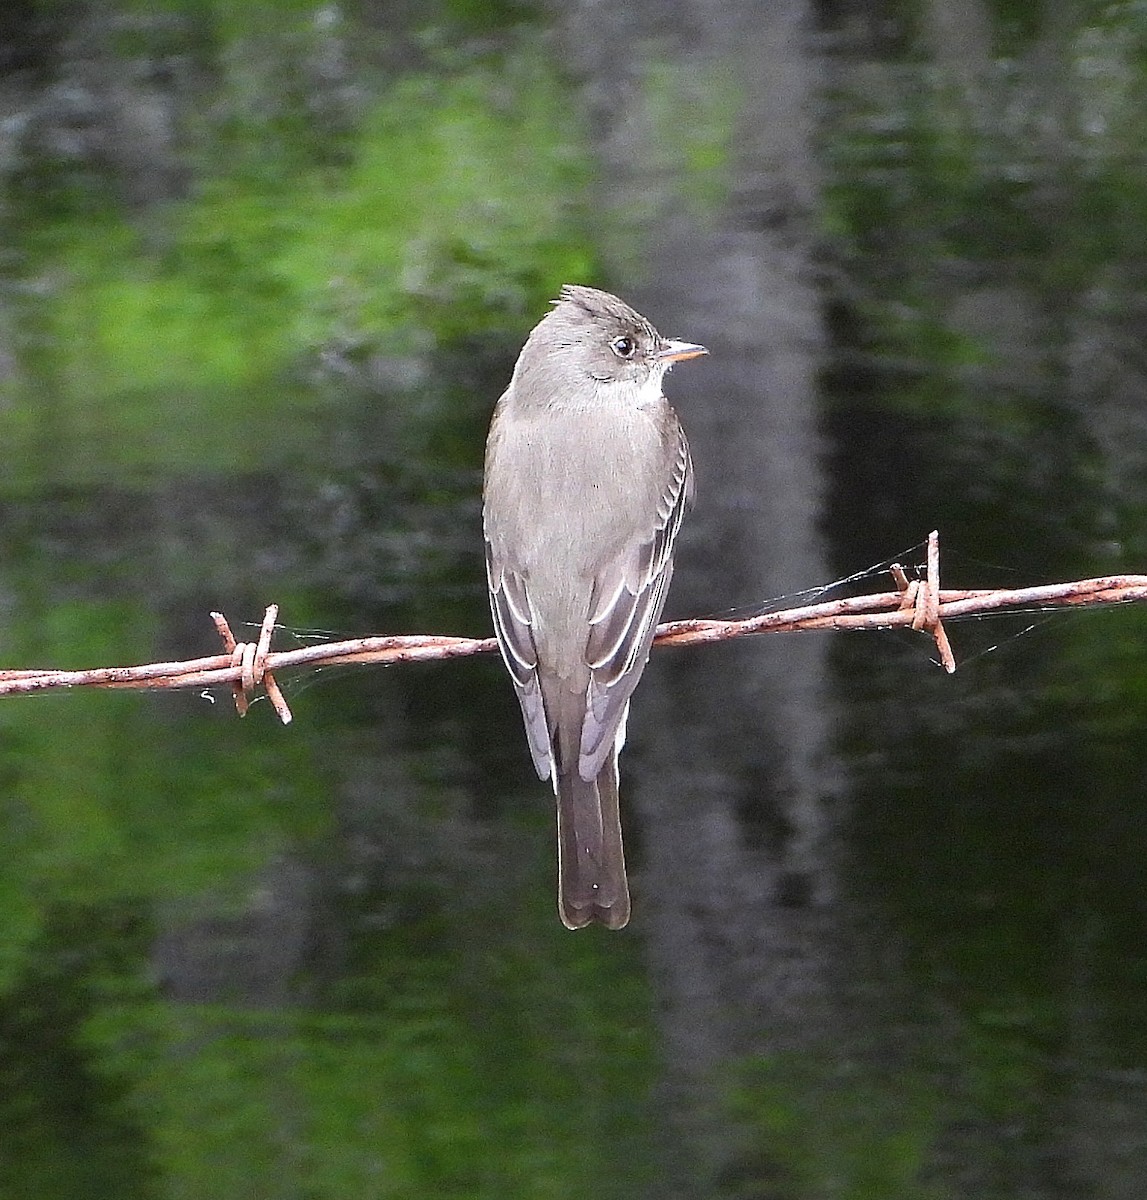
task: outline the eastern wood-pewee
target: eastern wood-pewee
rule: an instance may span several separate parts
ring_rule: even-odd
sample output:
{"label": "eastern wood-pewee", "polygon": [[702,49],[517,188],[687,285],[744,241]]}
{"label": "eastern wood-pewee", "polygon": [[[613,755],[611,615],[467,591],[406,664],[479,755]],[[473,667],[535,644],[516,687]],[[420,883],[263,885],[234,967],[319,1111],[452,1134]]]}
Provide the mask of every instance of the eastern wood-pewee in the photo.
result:
{"label": "eastern wood-pewee", "polygon": [[552,779],[557,801],[560,916],[570,929],[597,921],[613,929],[625,926],[631,914],[619,818],[617,755],[624,741],[629,700],[645,666],[672,574],[674,541],[692,495],[692,470],[686,437],[662,392],[662,378],[673,363],[707,353],[702,346],[662,338],[650,323],[621,300],[594,288],[566,285],[555,305],[530,333],[493,416],[485,452],[484,531],[491,607],[496,634],[522,708],[529,745],[539,777]]}

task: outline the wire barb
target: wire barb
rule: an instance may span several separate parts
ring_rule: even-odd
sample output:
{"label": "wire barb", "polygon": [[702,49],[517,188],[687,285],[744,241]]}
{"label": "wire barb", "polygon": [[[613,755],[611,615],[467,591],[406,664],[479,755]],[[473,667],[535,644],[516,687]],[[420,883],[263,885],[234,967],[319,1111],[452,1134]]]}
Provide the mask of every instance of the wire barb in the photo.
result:
{"label": "wire barb", "polygon": [[956,664],[949,640],[940,617],[939,533],[934,530],[929,535],[927,543],[926,576],[924,580],[908,581],[900,564],[892,564],[890,571],[902,595],[899,611],[912,611],[911,629],[931,633],[936,644],[941,664],[947,673],[955,673]]}
{"label": "wire barb", "polygon": [[257,643],[238,643],[224,614],[214,611],[210,614],[230,659],[231,667],[238,670],[238,677],[232,680],[232,693],[238,716],[245,717],[257,687],[261,684],[283,725],[289,724],[293,718],[284,696],[267,664],[272,636],[278,616],[278,604],[271,604],[266,608]]}

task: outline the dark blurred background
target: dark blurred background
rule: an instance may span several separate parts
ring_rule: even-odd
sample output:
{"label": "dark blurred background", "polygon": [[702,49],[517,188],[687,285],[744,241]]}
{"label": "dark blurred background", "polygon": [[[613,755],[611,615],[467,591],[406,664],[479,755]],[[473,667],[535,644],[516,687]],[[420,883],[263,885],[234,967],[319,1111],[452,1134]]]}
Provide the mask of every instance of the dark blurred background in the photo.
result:
{"label": "dark blurred background", "polygon": [[[484,427],[524,336],[566,280],[612,287],[669,334],[707,343],[713,355],[668,380],[695,452],[699,502],[685,530],[669,616],[757,612],[894,557],[913,567],[928,529],[940,528],[948,584],[996,588],[1147,569],[1147,7],[1132,0],[629,0],[395,0],[6,0],[0,8],[0,667],[107,665],[215,653],[209,610],[256,623],[269,600],[282,605],[278,647],[374,632],[488,633],[478,527]],[[0,699],[0,1195],[30,1200],[385,1197],[701,1200],[1136,1200],[1147,1192],[1146,612],[1130,609],[964,622],[950,629],[962,669],[947,678],[918,633],[804,634],[656,653],[637,697],[622,778],[636,917],[624,933],[567,933],[555,916],[552,800],[533,776],[513,695],[496,660],[315,673],[286,681],[296,720],[285,730],[263,702],[240,724],[226,695],[95,693]]]}

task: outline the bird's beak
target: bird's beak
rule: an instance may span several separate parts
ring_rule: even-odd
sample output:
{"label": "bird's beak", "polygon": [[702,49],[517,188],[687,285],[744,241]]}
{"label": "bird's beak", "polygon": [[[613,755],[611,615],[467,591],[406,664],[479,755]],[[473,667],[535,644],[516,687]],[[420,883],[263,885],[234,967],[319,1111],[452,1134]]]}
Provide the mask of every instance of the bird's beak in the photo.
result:
{"label": "bird's beak", "polygon": [[668,340],[663,342],[657,354],[659,360],[670,363],[686,360],[708,354],[708,350],[703,346],[682,341]]}

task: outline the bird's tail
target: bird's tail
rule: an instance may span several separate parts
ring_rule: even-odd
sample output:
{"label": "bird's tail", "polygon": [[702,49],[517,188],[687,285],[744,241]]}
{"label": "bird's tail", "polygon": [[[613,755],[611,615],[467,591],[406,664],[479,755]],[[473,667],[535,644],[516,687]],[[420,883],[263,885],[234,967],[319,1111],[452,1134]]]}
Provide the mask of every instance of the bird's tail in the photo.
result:
{"label": "bird's tail", "polygon": [[607,759],[596,779],[586,781],[576,771],[558,776],[557,801],[559,878],[558,902],[561,919],[568,928],[577,929],[597,920],[612,930],[626,926],[630,916],[630,904],[622,842],[619,808],[617,760],[615,751]]}

